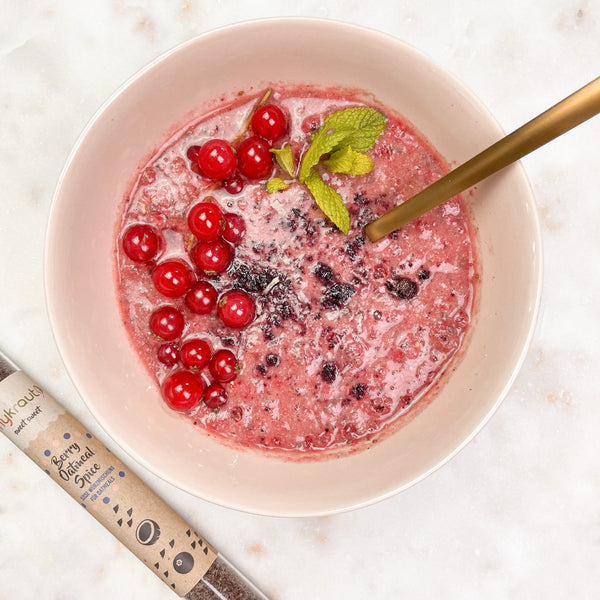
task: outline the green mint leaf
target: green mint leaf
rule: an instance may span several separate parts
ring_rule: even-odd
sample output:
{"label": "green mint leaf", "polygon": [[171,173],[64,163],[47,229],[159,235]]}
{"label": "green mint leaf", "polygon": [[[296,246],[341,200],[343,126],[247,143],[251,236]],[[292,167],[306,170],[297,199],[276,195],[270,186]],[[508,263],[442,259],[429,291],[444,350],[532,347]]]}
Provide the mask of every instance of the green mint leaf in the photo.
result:
{"label": "green mint leaf", "polygon": [[357,152],[364,153],[371,149],[387,125],[387,119],[384,114],[371,107],[360,106],[345,109],[332,113],[325,118],[321,128],[327,131],[336,130],[350,130],[349,135],[339,142],[339,147],[334,150],[350,147]]}
{"label": "green mint leaf", "polygon": [[266,186],[266,191],[271,194],[287,189],[291,185],[282,179],[278,177],[273,177],[267,181]]}
{"label": "green mint leaf", "polygon": [[330,158],[323,161],[323,165],[331,172],[352,175],[363,175],[369,173],[373,168],[373,162],[370,157],[365,154],[355,151],[350,147],[346,147],[331,154]]}
{"label": "green mint leaf", "polygon": [[350,217],[341,197],[335,190],[324,182],[316,170],[312,169],[304,181],[319,207],[343,233],[348,234],[350,226]]}
{"label": "green mint leaf", "polygon": [[323,154],[331,152],[338,144],[352,133],[352,130],[347,128],[335,129],[330,128],[326,129],[322,126],[313,136],[311,145],[305,154],[302,161],[299,177],[299,181],[303,184],[311,172],[311,169],[318,164]]}
{"label": "green mint leaf", "polygon": [[291,147],[289,143],[287,143],[280,149],[271,149],[270,151],[274,154],[278,164],[290,177],[294,177],[295,167],[294,160]]}

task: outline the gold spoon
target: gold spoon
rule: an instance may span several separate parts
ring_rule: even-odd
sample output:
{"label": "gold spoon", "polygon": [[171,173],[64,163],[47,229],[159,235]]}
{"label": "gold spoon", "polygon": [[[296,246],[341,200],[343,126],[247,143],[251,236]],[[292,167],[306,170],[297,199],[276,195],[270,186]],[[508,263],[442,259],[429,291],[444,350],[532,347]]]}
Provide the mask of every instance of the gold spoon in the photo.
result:
{"label": "gold spoon", "polygon": [[543,113],[489,147],[406,201],[392,209],[365,227],[366,236],[374,242],[445,201],[472,186],[562,134],[594,116],[600,112],[600,76]]}

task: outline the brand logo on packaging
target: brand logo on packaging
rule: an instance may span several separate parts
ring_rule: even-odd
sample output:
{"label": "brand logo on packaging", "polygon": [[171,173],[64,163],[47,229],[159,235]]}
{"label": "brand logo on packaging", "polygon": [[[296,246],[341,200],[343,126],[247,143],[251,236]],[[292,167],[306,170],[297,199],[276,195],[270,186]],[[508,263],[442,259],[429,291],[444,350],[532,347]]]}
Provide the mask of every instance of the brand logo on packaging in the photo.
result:
{"label": "brand logo on packaging", "polygon": [[44,393],[42,389],[37,385],[33,385],[26,394],[17,400],[11,407],[5,408],[0,407],[0,432],[6,427],[13,427],[13,424],[16,423],[20,410],[29,406],[29,404]]}

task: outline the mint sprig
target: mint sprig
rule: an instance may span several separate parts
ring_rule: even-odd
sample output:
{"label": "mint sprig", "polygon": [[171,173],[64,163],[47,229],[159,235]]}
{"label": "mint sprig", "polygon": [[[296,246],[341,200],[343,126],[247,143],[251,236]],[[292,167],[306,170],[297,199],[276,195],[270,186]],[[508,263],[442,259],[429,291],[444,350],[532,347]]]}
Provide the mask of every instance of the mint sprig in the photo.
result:
{"label": "mint sprig", "polygon": [[290,144],[286,143],[281,149],[273,149],[269,150],[275,155],[276,160],[279,165],[290,177],[294,177],[296,168],[295,165],[292,150]]}
{"label": "mint sprig", "polygon": [[319,207],[343,233],[348,234],[350,226],[350,219],[348,211],[344,204],[343,200],[337,191],[325,183],[319,174],[313,168],[305,180],[306,185]]}
{"label": "mint sprig", "polygon": [[286,181],[279,177],[273,177],[267,181],[266,186],[266,191],[271,194],[287,189],[290,185],[290,183]]}
{"label": "mint sprig", "polygon": [[[347,234],[350,226],[350,216],[339,193],[324,182],[317,167],[327,168],[330,172],[351,175],[365,175],[373,169],[373,161],[365,153],[372,148],[387,125],[387,120],[384,114],[371,107],[360,106],[340,110],[326,116],[320,128],[313,134],[310,146],[303,157],[298,176],[298,181],[306,185],[319,207],[341,231]],[[295,169],[291,148],[287,144],[279,150],[272,150],[281,168],[293,177]],[[272,178],[267,184],[267,191],[279,191],[289,185],[280,178]]]}

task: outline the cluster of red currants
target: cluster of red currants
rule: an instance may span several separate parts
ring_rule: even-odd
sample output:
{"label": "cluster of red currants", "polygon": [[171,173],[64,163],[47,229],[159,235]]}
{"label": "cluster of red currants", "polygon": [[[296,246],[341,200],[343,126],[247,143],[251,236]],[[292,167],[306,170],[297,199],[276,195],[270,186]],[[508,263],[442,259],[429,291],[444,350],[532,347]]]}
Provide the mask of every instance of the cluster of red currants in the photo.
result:
{"label": "cluster of red currants", "polygon": [[194,172],[211,180],[221,182],[222,186],[231,194],[238,194],[243,190],[244,184],[242,177],[251,180],[261,180],[269,177],[273,169],[273,156],[270,150],[275,141],[282,137],[287,129],[287,121],[284,113],[279,107],[273,104],[265,104],[257,109],[252,116],[250,124],[253,134],[240,142],[235,150],[228,141],[221,139],[212,139],[206,142],[202,146],[192,145],[187,150],[187,157],[190,161],[190,167]]}
{"label": "cluster of red currants", "polygon": [[[195,270],[184,260],[168,259],[153,265],[152,280],[157,292],[168,298],[182,298],[191,313],[205,315],[216,309],[221,321],[227,326],[238,329],[247,327],[256,317],[256,306],[252,297],[243,290],[229,289],[218,293],[209,280],[197,278],[197,273],[208,277],[224,272],[233,261],[235,247],[241,242],[245,234],[245,222],[240,215],[233,213],[224,214],[211,197],[193,206],[187,216],[188,227],[198,241],[189,252]],[[181,366],[167,376],[162,385],[163,398],[170,408],[184,413],[203,401],[208,408],[217,409],[227,402],[227,393],[222,384],[233,381],[241,369],[241,364],[230,349],[218,349],[213,352],[207,340],[193,337],[178,343],[185,329],[185,317],[180,309],[170,304],[164,304],[155,309],[150,316],[149,326],[151,333],[164,342],[158,347],[157,356],[159,361],[169,367]],[[122,247],[128,257],[136,263],[153,263],[164,245],[163,237],[155,228],[147,224],[134,224],[127,228],[122,234]],[[207,366],[213,382],[204,379],[201,373]]]}

